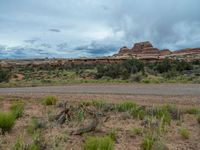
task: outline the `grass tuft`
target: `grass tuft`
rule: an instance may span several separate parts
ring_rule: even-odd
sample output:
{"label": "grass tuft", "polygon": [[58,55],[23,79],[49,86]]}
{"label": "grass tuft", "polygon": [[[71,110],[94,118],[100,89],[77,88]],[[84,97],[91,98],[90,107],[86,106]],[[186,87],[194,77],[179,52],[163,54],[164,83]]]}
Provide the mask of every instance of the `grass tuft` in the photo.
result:
{"label": "grass tuft", "polygon": [[196,108],[191,108],[187,110],[186,109],[186,113],[190,114],[194,114],[195,115],[199,113],[200,113],[200,110]]}
{"label": "grass tuft", "polygon": [[118,140],[117,139],[117,131],[115,129],[111,129],[113,130],[109,131],[108,136],[114,141]]}
{"label": "grass tuft", "polygon": [[151,135],[147,135],[149,136],[145,136],[142,142],[141,147],[143,150],[151,150],[154,144],[155,140],[155,138]]}
{"label": "grass tuft", "polygon": [[24,103],[18,102],[14,104],[13,104],[10,109],[11,109],[11,111],[14,115],[17,120],[19,118],[22,117],[24,110]]}
{"label": "grass tuft", "polygon": [[47,96],[49,97],[45,97],[43,101],[43,104],[48,106],[51,105],[55,105],[57,100],[57,98],[53,96]]}
{"label": "grass tuft", "polygon": [[189,139],[190,135],[190,131],[189,133],[188,129],[184,128],[181,128],[180,131],[180,135],[185,139]]}
{"label": "grass tuft", "polygon": [[122,103],[116,105],[116,110],[120,112],[124,112],[129,111],[132,109],[137,107],[137,104],[136,104],[132,102],[126,102]]}
{"label": "grass tuft", "polygon": [[143,133],[143,129],[141,128],[133,128],[131,131],[131,132],[135,137],[136,135],[141,136]]}
{"label": "grass tuft", "polygon": [[13,113],[9,112],[0,112],[0,129],[2,130],[3,134],[6,132],[10,131],[14,125],[15,121],[15,115],[14,117]]}
{"label": "grass tuft", "polygon": [[85,142],[83,146],[84,150],[114,150],[114,141],[108,136],[104,136],[106,137],[89,137]]}

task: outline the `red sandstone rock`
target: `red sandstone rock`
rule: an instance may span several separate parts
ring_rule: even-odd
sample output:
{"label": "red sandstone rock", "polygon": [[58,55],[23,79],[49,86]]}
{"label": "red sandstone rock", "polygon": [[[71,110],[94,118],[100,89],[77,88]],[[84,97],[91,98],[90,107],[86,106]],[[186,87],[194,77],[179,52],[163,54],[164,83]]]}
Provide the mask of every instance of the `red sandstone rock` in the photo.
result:
{"label": "red sandstone rock", "polygon": [[162,56],[169,55],[173,53],[168,49],[163,49],[165,50],[160,50],[159,55]]}
{"label": "red sandstone rock", "polygon": [[173,52],[173,54],[177,54],[186,53],[200,53],[200,48],[189,48],[185,49],[179,50]]}

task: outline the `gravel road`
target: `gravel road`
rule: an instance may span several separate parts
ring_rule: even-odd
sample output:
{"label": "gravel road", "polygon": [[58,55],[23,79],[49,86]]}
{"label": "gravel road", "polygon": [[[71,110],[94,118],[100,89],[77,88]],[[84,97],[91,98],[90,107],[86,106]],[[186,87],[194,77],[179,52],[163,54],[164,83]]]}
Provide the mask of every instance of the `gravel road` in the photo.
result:
{"label": "gravel road", "polygon": [[200,84],[131,84],[120,84],[116,85],[116,84],[112,85],[94,84],[83,84],[81,85],[76,85],[60,86],[56,86],[36,87],[30,87],[10,88],[0,88],[0,94],[20,94],[25,93],[23,94],[48,93],[68,94],[71,93],[78,93],[85,94],[83,93],[100,94],[130,94],[137,95],[135,94],[154,95],[183,95],[187,95],[200,96]]}

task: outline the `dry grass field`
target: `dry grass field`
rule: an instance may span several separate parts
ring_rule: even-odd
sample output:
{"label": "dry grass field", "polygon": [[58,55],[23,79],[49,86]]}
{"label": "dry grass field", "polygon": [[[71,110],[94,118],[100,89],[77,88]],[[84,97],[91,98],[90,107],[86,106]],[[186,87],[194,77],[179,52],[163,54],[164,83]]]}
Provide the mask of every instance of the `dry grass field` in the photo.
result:
{"label": "dry grass field", "polygon": [[[199,97],[192,97],[189,104],[189,97],[177,96],[167,96],[163,97],[159,96],[129,95],[111,95],[89,94],[56,94],[51,97],[46,94],[32,95],[2,95],[0,102],[0,126],[1,130],[0,141],[0,150],[69,150],[114,150],[112,149],[120,150],[124,149],[129,150],[186,150],[200,150],[200,118]],[[11,123],[10,128],[6,128],[9,124],[9,120]],[[2,122],[2,117],[5,120]]]}

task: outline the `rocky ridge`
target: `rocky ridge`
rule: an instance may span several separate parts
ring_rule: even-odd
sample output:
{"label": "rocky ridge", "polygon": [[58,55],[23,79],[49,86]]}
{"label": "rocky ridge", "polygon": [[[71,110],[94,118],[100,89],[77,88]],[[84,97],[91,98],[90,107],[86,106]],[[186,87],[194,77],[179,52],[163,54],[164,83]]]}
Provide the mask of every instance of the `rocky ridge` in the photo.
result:
{"label": "rocky ridge", "polygon": [[113,55],[113,57],[118,58],[126,58],[131,57],[139,59],[162,59],[168,57],[166,58],[177,59],[183,59],[189,61],[198,59],[196,60],[199,60],[200,58],[200,48],[189,48],[180,50],[172,51],[168,49],[165,49],[161,50],[157,48],[156,48],[148,41],[145,42],[135,43],[132,48],[129,49],[129,48],[125,46],[121,48],[120,49],[118,54]]}

